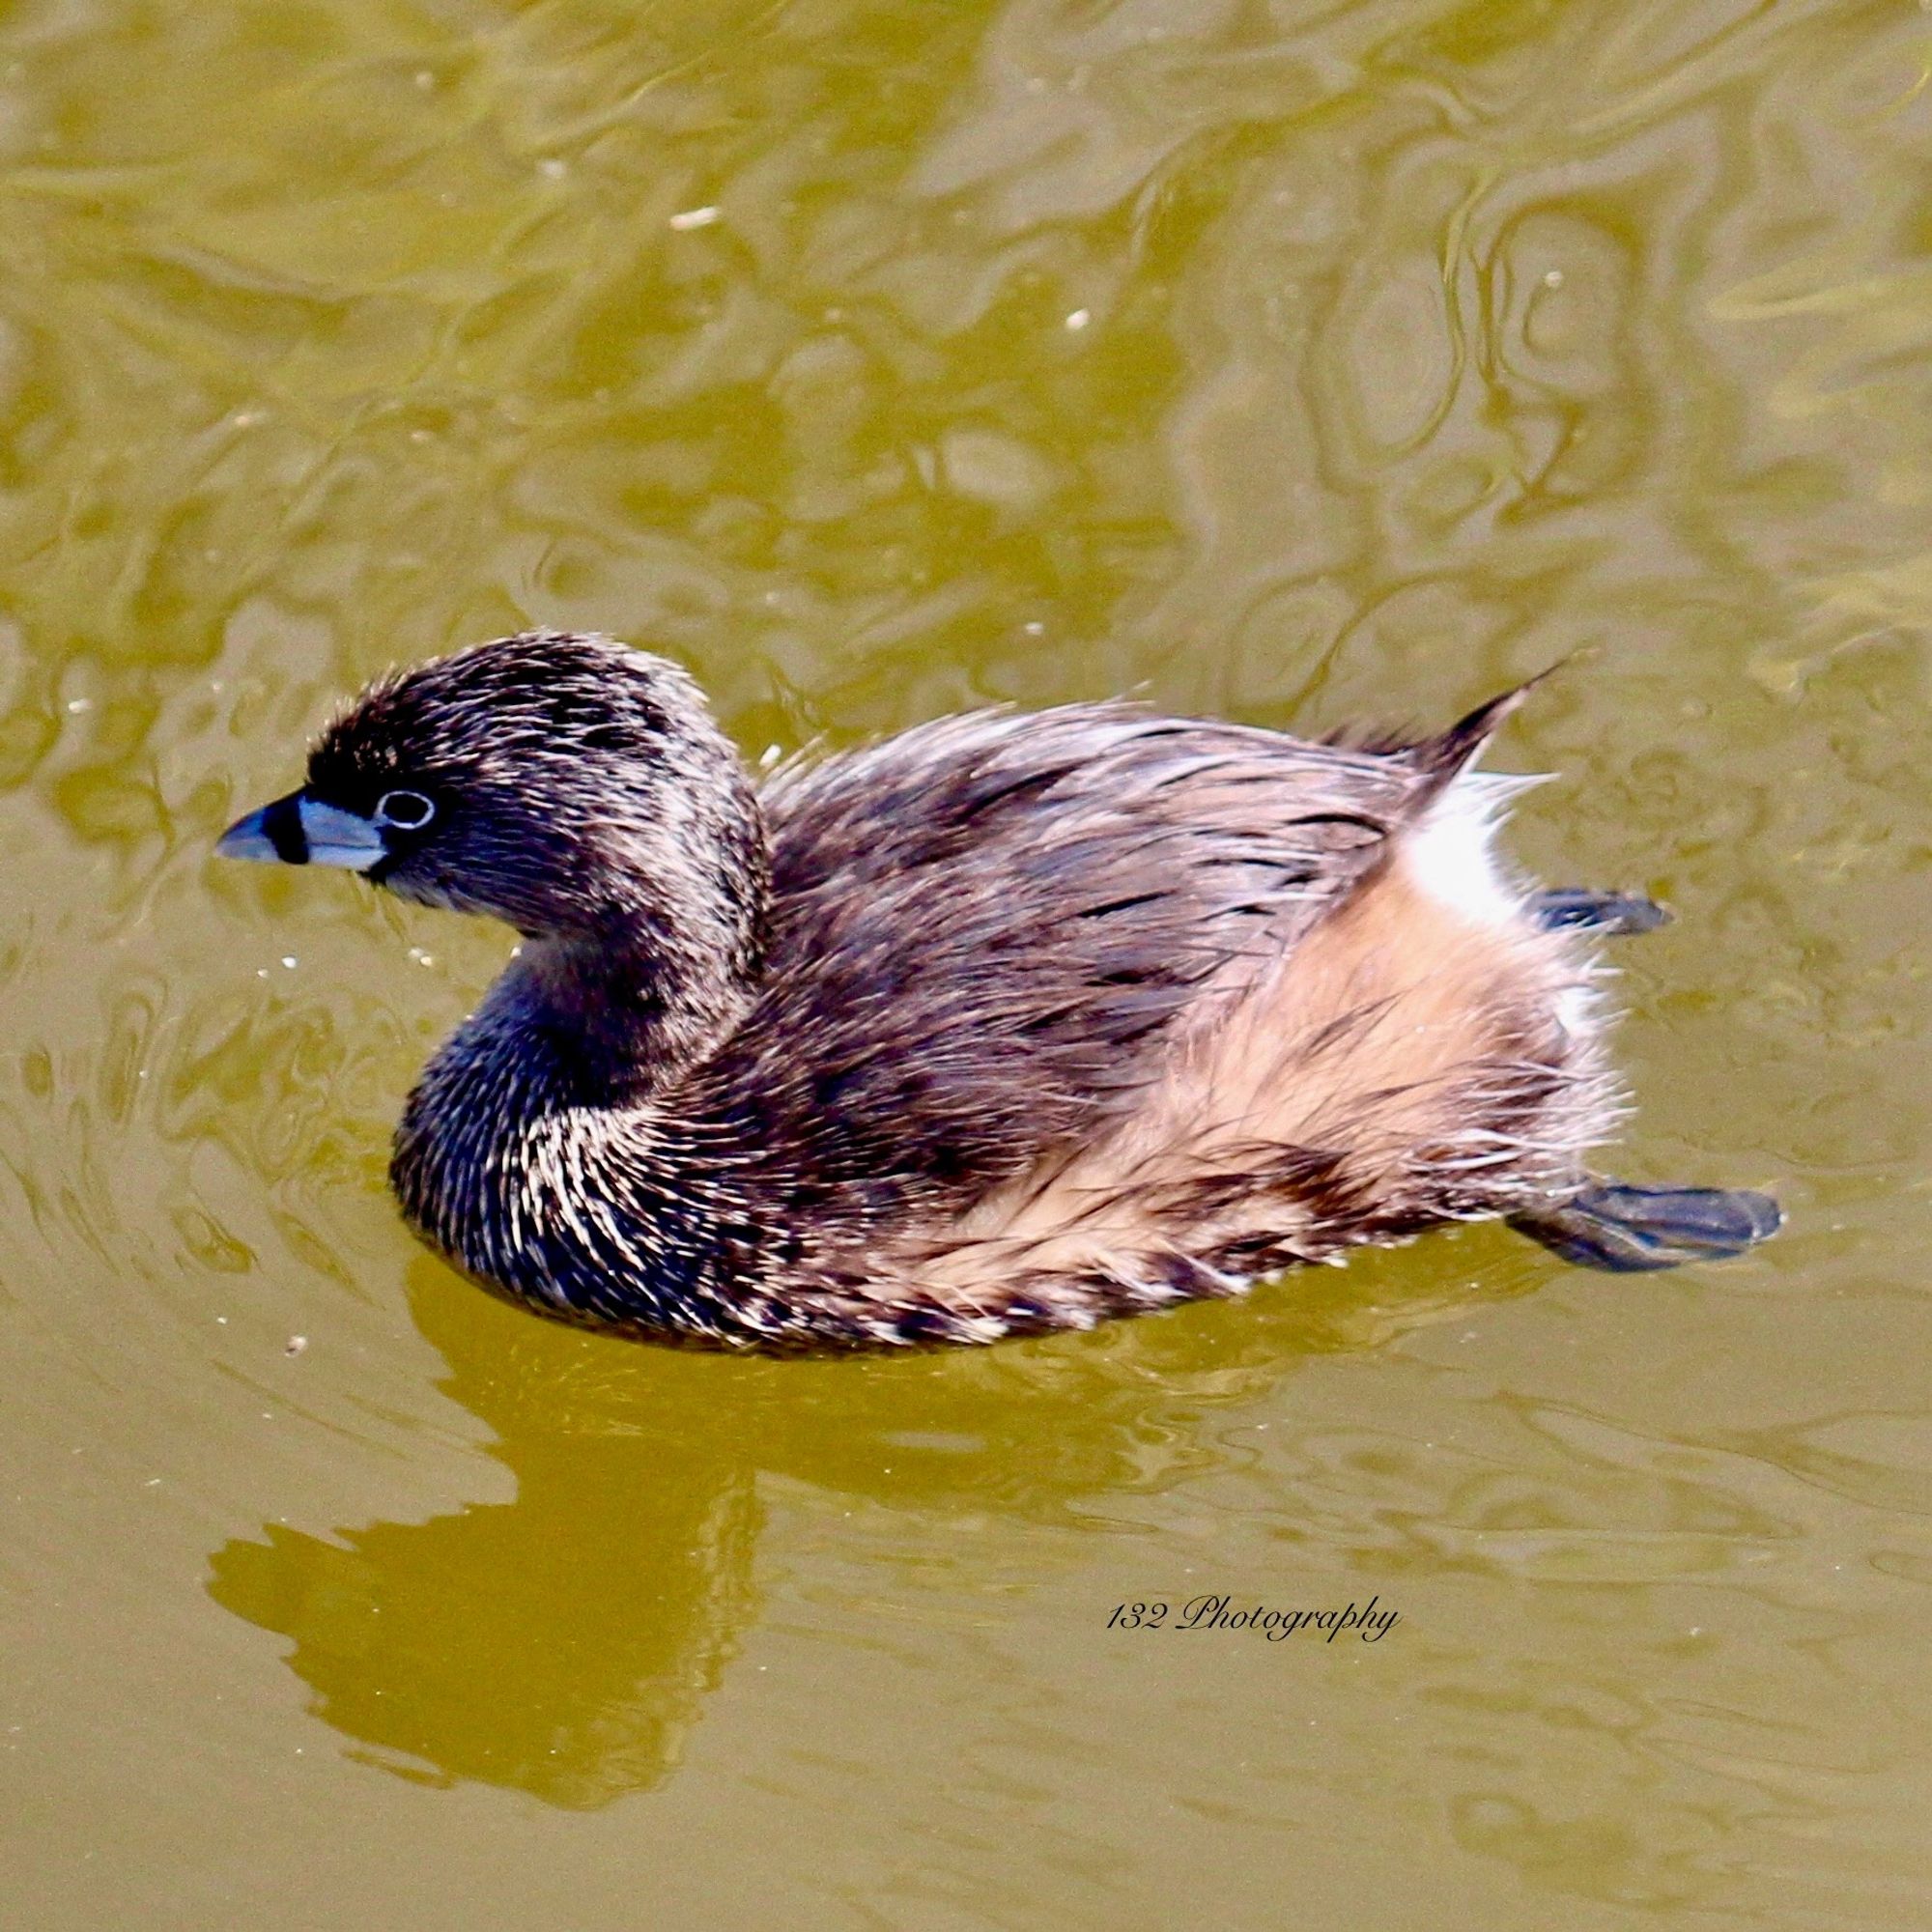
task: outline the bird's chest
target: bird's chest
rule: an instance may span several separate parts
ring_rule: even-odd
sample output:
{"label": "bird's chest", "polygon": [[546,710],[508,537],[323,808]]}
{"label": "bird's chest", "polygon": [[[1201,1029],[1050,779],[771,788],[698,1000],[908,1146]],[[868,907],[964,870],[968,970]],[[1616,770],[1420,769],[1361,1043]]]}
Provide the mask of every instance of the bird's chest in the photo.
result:
{"label": "bird's chest", "polygon": [[642,1112],[584,1104],[524,1065],[447,1048],[426,1069],[399,1126],[391,1173],[399,1201],[417,1231],[466,1267],[549,1313],[612,1325],[668,1327],[698,1325],[689,1318],[715,1271],[716,1242],[701,1178],[677,1158],[659,1125]]}

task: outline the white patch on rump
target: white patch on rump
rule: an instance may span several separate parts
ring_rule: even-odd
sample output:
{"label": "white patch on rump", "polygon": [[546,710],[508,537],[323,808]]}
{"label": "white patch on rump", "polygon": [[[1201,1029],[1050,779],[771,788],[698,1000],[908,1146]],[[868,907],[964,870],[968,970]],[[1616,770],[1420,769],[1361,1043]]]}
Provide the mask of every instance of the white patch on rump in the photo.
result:
{"label": "white patch on rump", "polygon": [[1492,927],[1515,924],[1522,918],[1523,893],[1508,879],[1494,853],[1494,839],[1510,798],[1539,780],[1467,774],[1454,781],[1416,827],[1403,838],[1410,877],[1434,898],[1474,924]]}

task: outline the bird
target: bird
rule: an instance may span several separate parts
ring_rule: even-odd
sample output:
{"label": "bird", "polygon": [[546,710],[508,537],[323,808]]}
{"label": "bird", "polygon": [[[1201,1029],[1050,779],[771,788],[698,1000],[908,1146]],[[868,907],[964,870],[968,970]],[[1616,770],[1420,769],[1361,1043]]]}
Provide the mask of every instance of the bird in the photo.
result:
{"label": "bird", "polygon": [[1435,734],[1339,733],[1315,741],[1119,699],[961,712],[830,756],[793,755],[755,781],[682,667],[599,634],[530,629],[385,675],[364,690],[313,741],[300,787],[237,821],[217,842],[222,856],[347,868],[406,900],[505,922],[522,939],[475,1009],[429,1060],[396,1127],[389,1177],[407,1221],[470,1278],[549,1317],[638,1338],[781,1351],[992,1343],[1240,1293],[1263,1279],[1450,1223],[1500,1219],[1576,1264],[1636,1271],[1737,1255],[1778,1229],[1776,1201],[1749,1189],[1636,1186],[1598,1177],[1587,1158],[1628,1111],[1604,1043],[1609,1018],[1594,941],[1661,924],[1664,910],[1635,893],[1537,888],[1497,854],[1496,832],[1525,780],[1478,772],[1478,756],[1530,687],[1519,686]]}

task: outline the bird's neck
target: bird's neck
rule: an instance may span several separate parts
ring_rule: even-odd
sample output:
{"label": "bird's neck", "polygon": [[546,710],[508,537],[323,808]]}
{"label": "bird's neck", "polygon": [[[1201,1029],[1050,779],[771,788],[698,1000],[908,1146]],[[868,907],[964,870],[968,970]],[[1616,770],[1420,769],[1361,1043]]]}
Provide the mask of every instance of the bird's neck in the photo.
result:
{"label": "bird's neck", "polygon": [[547,1039],[582,1088],[582,1098],[628,1104],[662,1090],[713,1052],[746,1015],[763,974],[770,901],[768,846],[755,800],[742,780],[695,794],[693,810],[672,838],[655,821],[611,835],[610,860],[572,883],[570,919],[554,931],[527,933],[501,989]]}
{"label": "bird's neck", "polygon": [[652,923],[643,930],[608,929],[593,936],[526,939],[504,978],[504,992],[516,1002],[526,1024],[541,1030],[557,1064],[567,1069],[581,1100],[628,1104],[664,1090],[708,1056],[738,1025],[753,1003],[753,982],[727,959]]}

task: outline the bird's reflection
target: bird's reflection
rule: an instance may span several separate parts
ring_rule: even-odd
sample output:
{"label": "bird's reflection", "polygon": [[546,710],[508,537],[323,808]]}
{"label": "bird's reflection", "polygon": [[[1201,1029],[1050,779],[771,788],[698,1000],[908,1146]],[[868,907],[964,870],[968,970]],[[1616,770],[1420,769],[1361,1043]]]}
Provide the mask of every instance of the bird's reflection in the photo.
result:
{"label": "bird's reflection", "polygon": [[448,1391],[491,1426],[518,1486],[516,1499],[413,1523],[378,1522],[330,1542],[274,1524],[213,1554],[211,1594],[235,1615],[294,1639],[290,1664],[312,1689],[315,1709],[369,1761],[427,1782],[470,1779],[522,1789],[558,1805],[591,1806],[662,1780],[757,1610],[758,1474],[768,1471],[903,1509],[1058,1517],[1104,1492],[1153,1488],[1217,1463],[1213,1410],[1264,1398],[1310,1354],[1360,1346],[1547,1278],[1551,1264],[1504,1237],[1480,1231],[1401,1255],[1365,1256],[1347,1271],[1312,1270],[1237,1306],[1210,1307],[987,1351],[947,1351],[911,1358],[772,1361],[680,1353],[577,1334],[500,1306],[425,1258],[412,1265],[411,1293],[418,1322],[449,1362]]}
{"label": "bird's reflection", "polygon": [[750,1467],[664,1454],[647,1439],[560,1437],[519,1445],[519,1499],[410,1524],[377,1522],[336,1544],[272,1524],[264,1543],[237,1539],[214,1555],[211,1594],[239,1616],[295,1638],[291,1666],[312,1687],[317,1712],[358,1744],[357,1754],[404,1776],[440,1783],[464,1778],[521,1788],[560,1805],[586,1806],[657,1782],[679,1756],[682,1739],[753,1609],[751,1574],[759,1513]]}

